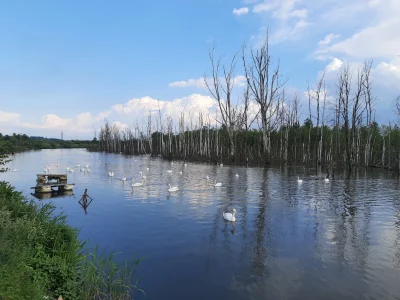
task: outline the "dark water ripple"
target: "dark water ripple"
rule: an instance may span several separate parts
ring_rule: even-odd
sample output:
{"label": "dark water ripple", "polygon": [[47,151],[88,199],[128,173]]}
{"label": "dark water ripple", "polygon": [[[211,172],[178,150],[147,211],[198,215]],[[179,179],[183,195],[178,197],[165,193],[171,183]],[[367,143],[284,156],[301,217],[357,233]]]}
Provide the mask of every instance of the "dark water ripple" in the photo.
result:
{"label": "dark water ripple", "polygon": [[[8,180],[27,195],[35,184],[36,173],[41,173],[46,164],[53,166],[51,172],[65,172],[65,167],[90,164],[91,174],[76,170],[68,175],[69,181],[75,183],[75,196],[53,199],[58,211],[66,212],[70,224],[81,229],[80,237],[113,252],[123,252],[118,256],[121,260],[133,253],[144,258],[139,273],[141,285],[146,291],[147,299],[373,299],[400,299],[400,205],[399,182],[396,177],[378,170],[367,174],[363,170],[348,178],[339,175],[329,182],[316,178],[314,169],[296,168],[271,169],[211,166],[178,162],[172,163],[146,156],[136,157],[98,153],[89,153],[84,150],[46,150],[15,155],[10,168],[19,170],[0,175],[0,180]],[[85,188],[94,200],[85,213],[78,201]],[[123,176],[141,181],[140,170],[147,176],[143,186],[132,189],[130,181],[124,182],[119,179]],[[237,209],[237,220],[234,224],[223,221],[222,213],[233,208]],[[206,175],[224,184],[219,189],[207,184]],[[167,184],[180,186],[180,191],[171,194],[167,192]],[[115,178],[109,178],[108,174],[111,170],[115,172]],[[297,175],[304,179],[302,184],[297,184]],[[173,170],[170,176],[166,170]]]}

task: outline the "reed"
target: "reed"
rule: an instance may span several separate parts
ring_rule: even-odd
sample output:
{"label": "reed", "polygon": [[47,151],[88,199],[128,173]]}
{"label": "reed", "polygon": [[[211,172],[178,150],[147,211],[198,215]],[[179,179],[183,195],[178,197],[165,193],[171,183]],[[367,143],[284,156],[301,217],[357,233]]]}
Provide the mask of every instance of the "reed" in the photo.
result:
{"label": "reed", "polygon": [[0,182],[0,299],[40,299],[47,297],[54,299],[61,295],[64,300],[73,299],[132,299],[134,291],[142,291],[138,286],[138,281],[133,281],[135,277],[135,272],[141,260],[133,256],[122,265],[118,264],[115,258],[116,254],[106,255],[105,251],[99,253],[97,245],[91,253],[86,243],[82,243],[78,238],[78,231],[67,224],[65,215],[56,215],[52,204],[39,205],[35,202],[27,200],[9,184],[5,182]]}

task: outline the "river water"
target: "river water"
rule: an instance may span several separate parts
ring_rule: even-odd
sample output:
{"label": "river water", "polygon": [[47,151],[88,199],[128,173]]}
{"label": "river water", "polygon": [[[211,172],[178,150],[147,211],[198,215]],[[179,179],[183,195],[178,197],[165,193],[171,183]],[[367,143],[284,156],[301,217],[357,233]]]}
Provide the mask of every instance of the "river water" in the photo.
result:
{"label": "river water", "polygon": [[[400,299],[400,205],[399,182],[395,175],[378,171],[367,174],[363,171],[347,179],[340,176],[329,182],[313,177],[315,170],[306,168],[253,168],[216,166],[178,162],[173,163],[147,156],[131,157],[117,154],[91,153],[82,149],[74,150],[63,149],[28,152],[12,156],[11,171],[0,175],[0,180],[7,180],[32,199],[30,187],[36,185],[36,173],[43,173],[43,166],[50,165],[50,173],[66,173],[66,166],[75,167],[75,172],[68,174],[68,182],[75,183],[74,196],[41,200],[47,204],[50,200],[57,206],[57,212],[64,212],[68,217],[68,223],[80,229],[80,238],[111,252],[122,252],[117,257],[122,260],[133,254],[144,258],[137,274],[146,296],[136,294],[138,299],[255,299]],[[86,187],[94,200],[85,211],[78,202]],[[142,175],[147,176],[143,186],[131,189],[131,181],[122,182],[122,175],[139,182]],[[221,214],[234,208],[237,212],[235,224],[224,220]],[[91,173],[78,171],[78,165],[90,164]],[[218,189],[207,182],[206,176],[223,184]],[[180,188],[179,192],[168,193],[168,183]],[[109,170],[116,174],[112,179],[108,175]],[[304,180],[300,185],[297,181],[297,175]]]}

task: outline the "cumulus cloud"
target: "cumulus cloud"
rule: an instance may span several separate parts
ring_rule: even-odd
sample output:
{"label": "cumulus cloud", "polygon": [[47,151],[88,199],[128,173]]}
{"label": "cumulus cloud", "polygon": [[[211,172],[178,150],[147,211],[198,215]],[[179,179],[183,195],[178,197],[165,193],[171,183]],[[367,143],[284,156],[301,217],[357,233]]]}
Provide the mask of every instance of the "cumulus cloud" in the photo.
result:
{"label": "cumulus cloud", "polygon": [[169,101],[158,100],[147,96],[142,98],[134,98],[123,104],[115,104],[112,108],[115,112],[119,113],[120,118],[134,120],[140,124],[146,122],[149,114],[157,118],[159,110],[164,118],[167,115],[173,119],[176,123],[179,119],[181,112],[184,112],[187,116],[190,114],[194,115],[200,112],[206,115],[215,115],[216,104],[213,98],[198,94],[193,94],[182,98],[179,98]]}
{"label": "cumulus cloud", "polygon": [[325,68],[326,72],[333,72],[338,70],[342,67],[343,63],[340,59],[336,58],[334,58]]}
{"label": "cumulus cloud", "polygon": [[238,9],[234,8],[233,10],[233,14],[240,16],[241,15],[247,14],[249,11],[248,7],[243,7]]}

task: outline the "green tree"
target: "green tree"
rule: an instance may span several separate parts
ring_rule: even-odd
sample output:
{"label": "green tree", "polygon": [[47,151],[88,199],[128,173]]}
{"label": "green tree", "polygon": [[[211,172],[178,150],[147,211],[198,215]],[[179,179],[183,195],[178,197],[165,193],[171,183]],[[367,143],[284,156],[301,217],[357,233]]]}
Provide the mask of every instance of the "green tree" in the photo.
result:
{"label": "green tree", "polygon": [[7,163],[11,161],[11,159],[9,159],[7,155],[3,154],[0,154],[0,172],[5,172],[9,169],[5,167],[4,167]]}

